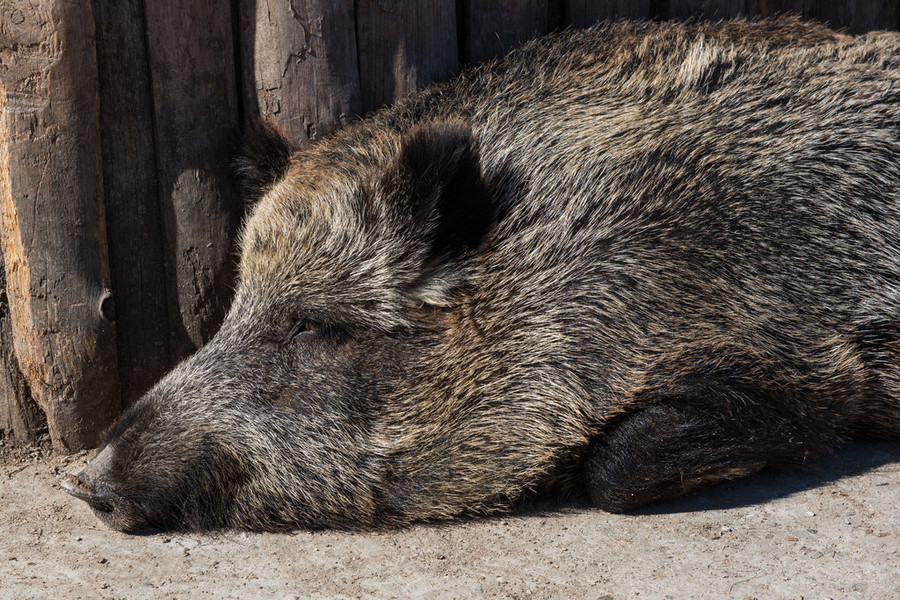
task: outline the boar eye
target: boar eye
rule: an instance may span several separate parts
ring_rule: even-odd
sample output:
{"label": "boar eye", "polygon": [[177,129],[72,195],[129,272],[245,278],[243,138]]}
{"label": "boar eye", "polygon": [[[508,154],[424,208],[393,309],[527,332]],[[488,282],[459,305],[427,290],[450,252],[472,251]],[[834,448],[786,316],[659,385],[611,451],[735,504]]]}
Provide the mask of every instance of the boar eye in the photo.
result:
{"label": "boar eye", "polygon": [[289,341],[293,341],[305,337],[312,335],[320,331],[321,327],[317,322],[307,318],[299,318],[293,325],[288,336]]}

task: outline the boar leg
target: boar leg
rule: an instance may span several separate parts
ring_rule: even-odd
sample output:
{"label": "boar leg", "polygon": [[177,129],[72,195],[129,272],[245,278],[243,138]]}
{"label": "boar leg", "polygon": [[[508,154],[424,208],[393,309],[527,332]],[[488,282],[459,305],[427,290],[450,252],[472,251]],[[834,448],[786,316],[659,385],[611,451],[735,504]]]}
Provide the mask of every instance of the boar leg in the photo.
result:
{"label": "boar leg", "polygon": [[686,398],[665,398],[618,419],[590,444],[586,458],[585,471],[587,489],[593,502],[599,507],[612,512],[620,512],[657,500],[675,496],[725,480],[734,479],[754,472],[767,465],[803,462],[811,456],[824,453],[840,440],[832,425],[806,415],[800,420],[783,406],[774,406],[734,394],[722,403],[722,394],[716,394],[717,404]]}

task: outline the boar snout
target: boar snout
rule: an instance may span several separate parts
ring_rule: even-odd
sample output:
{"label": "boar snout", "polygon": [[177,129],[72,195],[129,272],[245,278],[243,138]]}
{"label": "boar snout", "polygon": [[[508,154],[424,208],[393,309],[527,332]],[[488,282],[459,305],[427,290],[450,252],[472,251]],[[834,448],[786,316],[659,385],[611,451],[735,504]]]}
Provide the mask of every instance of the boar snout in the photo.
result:
{"label": "boar snout", "polygon": [[114,508],[112,501],[112,494],[107,490],[98,490],[87,485],[78,476],[69,474],[65,477],[61,483],[63,490],[73,496],[86,502],[94,509],[101,512],[112,512]]}
{"label": "boar snout", "polygon": [[61,487],[69,494],[86,502],[94,509],[104,512],[112,512],[114,508],[114,494],[108,486],[102,484],[102,474],[110,465],[112,452],[111,447],[107,446],[91,460],[87,466],[77,475],[67,475],[61,483]]}
{"label": "boar snout", "polygon": [[108,445],[77,475],[68,474],[60,483],[62,489],[72,496],[86,502],[100,519],[113,529],[134,533],[149,529],[147,516],[140,507],[120,496],[106,482],[105,474],[111,463],[113,449]]}

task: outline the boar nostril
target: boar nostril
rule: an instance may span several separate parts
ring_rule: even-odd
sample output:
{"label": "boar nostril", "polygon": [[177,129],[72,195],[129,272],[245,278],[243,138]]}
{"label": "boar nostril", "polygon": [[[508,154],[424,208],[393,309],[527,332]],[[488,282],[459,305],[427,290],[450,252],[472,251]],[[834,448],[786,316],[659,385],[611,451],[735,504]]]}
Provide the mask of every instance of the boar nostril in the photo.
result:
{"label": "boar nostril", "polygon": [[67,475],[60,483],[62,489],[71,495],[88,503],[94,508],[103,512],[113,512],[113,505],[106,501],[103,496],[97,493],[86,485],[75,475]]}
{"label": "boar nostril", "polygon": [[93,495],[89,489],[74,475],[67,475],[61,482],[62,489],[74,497],[85,500],[89,497]]}

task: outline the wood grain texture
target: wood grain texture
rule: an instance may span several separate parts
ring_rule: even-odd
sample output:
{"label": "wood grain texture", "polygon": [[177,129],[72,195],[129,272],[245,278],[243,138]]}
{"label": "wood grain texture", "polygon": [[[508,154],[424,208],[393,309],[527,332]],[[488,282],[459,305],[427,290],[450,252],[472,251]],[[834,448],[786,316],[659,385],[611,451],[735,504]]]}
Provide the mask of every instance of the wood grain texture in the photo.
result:
{"label": "wood grain texture", "polygon": [[845,29],[850,33],[858,34],[870,31],[887,29],[894,30],[898,28],[898,19],[900,13],[897,0],[844,0],[840,1],[818,0],[759,0],[760,13],[767,16],[783,12],[794,12],[806,18],[813,18],[829,24],[831,27]]}
{"label": "wood grain texture", "polygon": [[604,19],[630,18],[635,19],[644,19],[653,17],[652,0],[566,0],[566,10],[567,22],[576,27],[586,27]]}
{"label": "wood grain texture", "polygon": [[819,0],[756,0],[761,17],[773,17],[779,14],[786,13],[793,13],[808,18],[815,10]]}
{"label": "wood grain texture", "polygon": [[245,110],[250,115],[257,115],[274,124],[296,145],[318,138],[339,126],[344,125],[362,112],[353,5],[353,0],[242,0],[240,22],[241,42],[242,84]]}
{"label": "wood grain texture", "polygon": [[71,451],[94,446],[101,432],[120,411],[114,322],[103,317],[100,308],[109,288],[98,116],[98,94],[93,21],[88,2],[47,0],[33,3],[18,3],[10,14],[4,6],[0,53],[2,88],[0,134],[3,162],[0,166],[0,214],[7,292],[16,357],[32,394],[47,417],[49,432],[56,450]]}
{"label": "wood grain texture", "polygon": [[114,2],[94,0],[100,94],[100,118],[103,162],[103,177],[112,286],[115,304],[119,370],[124,405],[131,404],[170,368],[168,340],[169,325],[168,321],[161,221],[153,130],[153,111],[144,32],[143,2],[139,0],[122,0]]}
{"label": "wood grain texture", "polygon": [[758,0],[666,0],[661,17],[672,19],[700,18],[712,20],[740,17],[751,17],[759,14]]}
{"label": "wood grain texture", "polygon": [[459,60],[455,3],[450,0],[358,0],[356,4],[356,18],[360,77],[363,111],[370,111],[390,103],[416,89],[436,80],[447,79],[458,70]]}
{"label": "wood grain texture", "polygon": [[26,381],[19,368],[13,345],[12,327],[6,290],[6,283],[3,257],[0,251],[0,440],[20,445],[35,441],[40,433],[46,429],[46,419],[43,413],[33,401]]}
{"label": "wood grain texture", "polygon": [[152,86],[160,209],[163,220],[163,243],[167,277],[170,353],[173,360],[179,360],[209,340],[218,329],[230,300],[235,268],[234,239],[241,211],[231,182],[229,162],[238,127],[238,111],[231,23],[231,12],[212,0],[155,0],[145,3],[148,52]]}
{"label": "wood grain texture", "polygon": [[465,22],[461,24],[464,44],[463,57],[466,63],[479,63],[503,55],[524,42],[545,33],[549,30],[549,8],[547,0],[464,0],[464,16]]}

